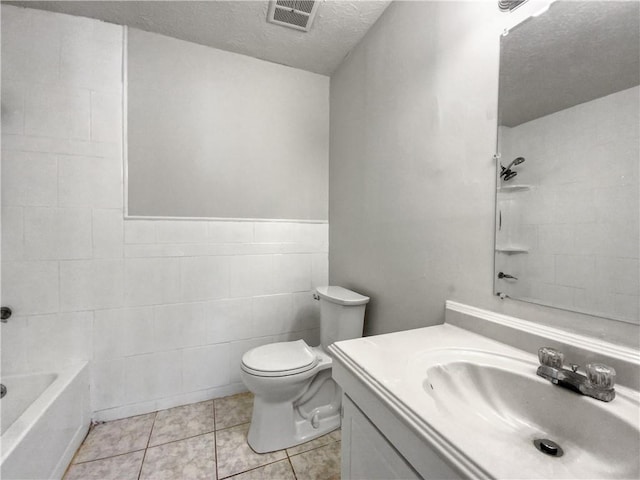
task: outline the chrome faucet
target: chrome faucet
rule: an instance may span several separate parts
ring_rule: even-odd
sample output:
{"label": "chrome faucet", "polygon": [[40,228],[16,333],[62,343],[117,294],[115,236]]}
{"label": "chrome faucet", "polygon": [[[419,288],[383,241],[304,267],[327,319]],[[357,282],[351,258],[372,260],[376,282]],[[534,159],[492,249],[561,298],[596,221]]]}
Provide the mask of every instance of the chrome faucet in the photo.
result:
{"label": "chrome faucet", "polygon": [[578,372],[579,365],[571,364],[570,370],[563,367],[564,355],[559,351],[550,347],[543,347],[538,350],[540,365],[537,370],[537,374],[555,384],[608,403],[615,398],[615,371],[612,367],[596,363],[585,365],[585,375]]}

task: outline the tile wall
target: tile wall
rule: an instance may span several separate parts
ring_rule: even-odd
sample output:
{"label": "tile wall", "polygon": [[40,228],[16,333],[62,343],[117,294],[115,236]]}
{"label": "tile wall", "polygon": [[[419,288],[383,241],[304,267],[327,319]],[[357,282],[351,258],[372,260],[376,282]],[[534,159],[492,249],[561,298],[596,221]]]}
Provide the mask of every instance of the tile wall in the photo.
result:
{"label": "tile wall", "polygon": [[2,330],[2,368],[5,373],[48,370],[85,359],[92,364],[91,403],[98,419],[118,418],[245,390],[239,379],[239,363],[242,352],[266,342],[303,338],[317,344],[319,310],[310,293],[314,286],[327,283],[328,224],[300,223],[187,220],[123,220],[122,103],[122,27],[93,20],[2,5],[2,300],[16,312]]}
{"label": "tile wall", "polygon": [[515,157],[522,156],[527,160],[513,169],[519,172],[515,178],[502,184],[528,184],[529,190],[498,193],[498,203],[502,210],[503,230],[497,233],[498,244],[526,246],[528,254],[497,254],[498,267],[518,277],[518,282],[500,281],[499,289],[519,298],[543,299],[548,303],[636,323],[639,316],[640,266],[638,262],[640,240],[638,174],[640,151],[640,119],[638,115],[640,87],[634,87],[510,128],[501,127],[502,163],[506,165]]}

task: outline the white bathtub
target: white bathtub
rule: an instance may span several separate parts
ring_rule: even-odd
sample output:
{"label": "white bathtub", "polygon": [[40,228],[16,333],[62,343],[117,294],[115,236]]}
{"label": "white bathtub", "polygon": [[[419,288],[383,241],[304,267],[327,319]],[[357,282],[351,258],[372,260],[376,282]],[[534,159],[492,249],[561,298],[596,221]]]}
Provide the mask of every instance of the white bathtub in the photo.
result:
{"label": "white bathtub", "polygon": [[2,377],[2,382],[7,388],[7,394],[0,402],[0,448],[1,452],[0,477],[4,480],[61,478],[88,430],[90,422],[89,389],[89,378],[88,367],[86,363],[54,373],[42,373]]}

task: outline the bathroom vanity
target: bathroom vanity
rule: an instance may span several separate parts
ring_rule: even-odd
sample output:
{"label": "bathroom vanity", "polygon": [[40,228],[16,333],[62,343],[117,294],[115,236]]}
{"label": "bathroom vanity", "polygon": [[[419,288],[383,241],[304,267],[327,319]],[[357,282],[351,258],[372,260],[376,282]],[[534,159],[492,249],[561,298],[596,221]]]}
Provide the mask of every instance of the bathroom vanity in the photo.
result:
{"label": "bathroom vanity", "polygon": [[[640,478],[640,392],[640,360],[638,351],[453,302],[447,302],[445,324],[437,326],[339,342],[329,347],[334,359],[334,378],[343,389],[342,450],[342,479],[547,478]],[[599,362],[613,367],[617,373],[614,400],[607,403],[563,388],[536,374],[539,347],[552,347],[564,353],[566,363],[576,364],[579,374],[587,363]]]}

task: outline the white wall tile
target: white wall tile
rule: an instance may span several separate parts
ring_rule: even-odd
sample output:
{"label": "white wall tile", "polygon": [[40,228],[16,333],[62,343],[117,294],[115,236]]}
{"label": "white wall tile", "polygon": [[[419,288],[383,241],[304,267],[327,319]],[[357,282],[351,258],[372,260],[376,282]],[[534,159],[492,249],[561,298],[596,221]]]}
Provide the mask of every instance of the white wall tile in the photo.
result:
{"label": "white wall tile", "polygon": [[281,255],[275,256],[275,263],[277,292],[290,292],[307,291],[311,289],[311,259],[310,255],[304,254],[296,254],[294,255]]}
{"label": "white wall tile", "polygon": [[293,302],[293,314],[292,331],[296,331],[316,329],[320,327],[320,302],[314,299],[312,292],[301,292],[292,294]]}
{"label": "white wall tile", "polygon": [[31,367],[36,370],[55,371],[55,368],[91,359],[92,330],[93,312],[75,312],[49,315],[33,316],[29,317],[27,331],[28,335],[27,346]]}
{"label": "white wall tile", "polygon": [[123,301],[123,260],[72,260],[60,262],[60,305],[61,311],[72,311],[111,308],[121,306]]}
{"label": "white wall tile", "polygon": [[43,314],[57,312],[59,307],[58,300],[58,261],[20,261],[18,262],[2,262],[2,297],[3,304],[10,306],[17,315]]}
{"label": "white wall tile", "polygon": [[6,134],[22,134],[24,131],[24,85],[3,82],[1,88],[1,118],[2,132]]}
{"label": "white wall tile", "polygon": [[24,257],[24,250],[23,207],[3,207],[1,220],[2,224],[2,258],[4,261],[17,260],[22,260]]}
{"label": "white wall tile", "polygon": [[88,140],[90,136],[90,91],[58,87],[39,86],[28,89],[25,96],[25,134],[39,136]]}
{"label": "white wall tile", "polygon": [[174,350],[185,346],[184,337],[184,331],[194,325],[184,318],[193,317],[198,318],[198,312],[191,308],[191,304],[176,304],[174,305],[164,305],[155,308],[154,331],[155,341],[154,350],[158,351],[169,350]]}
{"label": "white wall tile", "polygon": [[230,258],[230,297],[246,297],[276,293],[277,291],[274,284],[276,275],[274,269],[275,267],[274,256],[270,255],[249,255],[247,256],[235,256]]}
{"label": "white wall tile", "polygon": [[123,352],[124,356],[137,355],[156,351],[155,327],[154,307],[130,307],[121,310],[123,335],[122,334]]}
{"label": "white wall tile", "polygon": [[207,236],[207,222],[201,221],[176,221],[166,220],[157,222],[156,227],[157,243],[200,243],[205,241]]}
{"label": "white wall tile", "polygon": [[229,297],[229,257],[188,257],[180,260],[181,266],[182,300],[187,301],[206,300]]}
{"label": "white wall tile", "polygon": [[123,258],[123,241],[124,235],[123,228],[123,215],[122,210],[116,209],[94,209],[92,213],[92,224],[93,254],[94,258]]}
{"label": "white wall tile", "polygon": [[155,321],[154,326],[155,330],[156,350],[167,350],[189,346],[194,346],[203,345],[209,343],[208,338],[208,323],[205,314],[205,304],[201,303],[180,303],[182,304],[164,305],[155,307]]}
{"label": "white wall tile", "polygon": [[130,403],[146,401],[153,399],[157,399],[174,395],[181,390],[182,378],[182,371],[181,350],[155,353],[130,357],[125,358],[125,394],[126,402]]}
{"label": "white wall tile", "polygon": [[195,391],[224,385],[229,383],[230,374],[229,361],[229,344],[219,344],[193,348],[188,348],[183,351],[183,379],[182,392],[188,392]]}
{"label": "white wall tile", "polygon": [[329,227],[328,223],[321,223],[319,224],[302,224],[301,232],[302,236],[302,242],[314,246],[319,251],[328,252],[329,238]]}
{"label": "white wall tile", "polygon": [[93,22],[95,25],[86,25],[66,30],[61,37],[60,64],[60,80],[66,84],[98,90],[116,90],[122,85],[122,27],[117,25]]}
{"label": "white wall tile", "polygon": [[212,344],[251,338],[255,333],[252,326],[252,303],[250,298],[239,298],[237,299],[226,299],[207,302],[204,305],[204,316],[208,331],[207,342]]}
{"label": "white wall tile", "polygon": [[27,349],[27,317],[17,315],[14,313],[9,321],[2,325],[2,332],[0,336],[0,352],[1,372],[3,376],[10,374],[28,372],[30,368],[29,361],[29,355]]}
{"label": "white wall tile", "polygon": [[311,281],[313,289],[319,286],[325,286],[329,284],[329,278],[328,253],[315,253],[311,255],[312,269],[312,277]]}
{"label": "white wall tile", "polygon": [[293,311],[293,302],[292,295],[288,294],[276,295],[254,297],[252,300],[252,321],[254,336],[266,336],[279,334],[293,330],[293,322],[294,318]]}
{"label": "white wall tile", "polygon": [[254,223],[252,222],[214,221],[216,222],[208,222],[208,226],[207,237],[208,241],[215,243],[249,243],[254,241]]}
{"label": "white wall tile", "polygon": [[2,82],[9,80],[37,82],[52,82],[57,80],[59,65],[60,37],[54,21],[41,17],[36,10],[26,10],[2,5]]}
{"label": "white wall tile", "polygon": [[94,312],[93,341],[93,360],[106,360],[118,358],[123,356],[125,352],[124,346],[126,339],[124,327],[123,313],[123,309],[111,309],[107,310],[98,310]]}
{"label": "white wall tile", "polygon": [[120,144],[122,143],[123,131],[122,92],[111,93],[97,92],[93,91],[91,94],[91,140],[101,142],[114,142]]}
{"label": "white wall tile", "polygon": [[93,361],[91,364],[91,406],[93,411],[96,411],[121,406],[125,403],[125,358],[119,358],[112,360],[105,360]]}
{"label": "white wall tile", "polygon": [[620,294],[614,294],[614,312],[622,318],[632,322],[636,322],[640,315],[640,303],[637,294],[630,295]]}
{"label": "white wall tile", "polygon": [[91,210],[78,208],[46,208],[26,207],[24,213],[24,236],[25,242],[24,251],[26,259],[74,259],[91,258],[92,252]]}
{"label": "white wall tile", "polygon": [[75,156],[59,156],[59,205],[64,207],[73,206],[78,206],[102,208],[122,208],[123,202],[122,177],[122,166],[120,160],[116,158],[106,158]]}
{"label": "white wall tile", "polygon": [[66,155],[73,155],[106,158],[119,158],[122,153],[122,146],[115,143],[97,142],[93,142],[86,140],[20,135],[2,134],[2,151],[35,152]]}
{"label": "white wall tile", "polygon": [[638,295],[640,291],[640,266],[637,259],[614,257],[596,257],[596,289],[611,293],[627,295]]}
{"label": "white wall tile", "polygon": [[125,230],[125,244],[149,244],[156,243],[157,240],[155,227],[157,222],[155,221],[139,220],[125,220],[124,226]]}
{"label": "white wall tile", "polygon": [[254,231],[254,241],[257,243],[280,243],[300,241],[301,235],[301,226],[299,223],[279,222],[255,222]]}
{"label": "white wall tile", "polygon": [[180,268],[179,259],[169,258],[147,258],[143,259],[125,259],[125,305],[129,306],[142,305],[156,305],[166,303],[178,303],[181,299],[180,276]]}
{"label": "white wall tile", "polygon": [[2,206],[18,205],[31,206],[56,206],[58,193],[57,182],[57,156],[45,153],[19,152],[2,150]]}
{"label": "white wall tile", "polygon": [[590,286],[589,284],[595,277],[595,256],[566,255],[556,256],[556,283],[563,286],[583,288]]}

